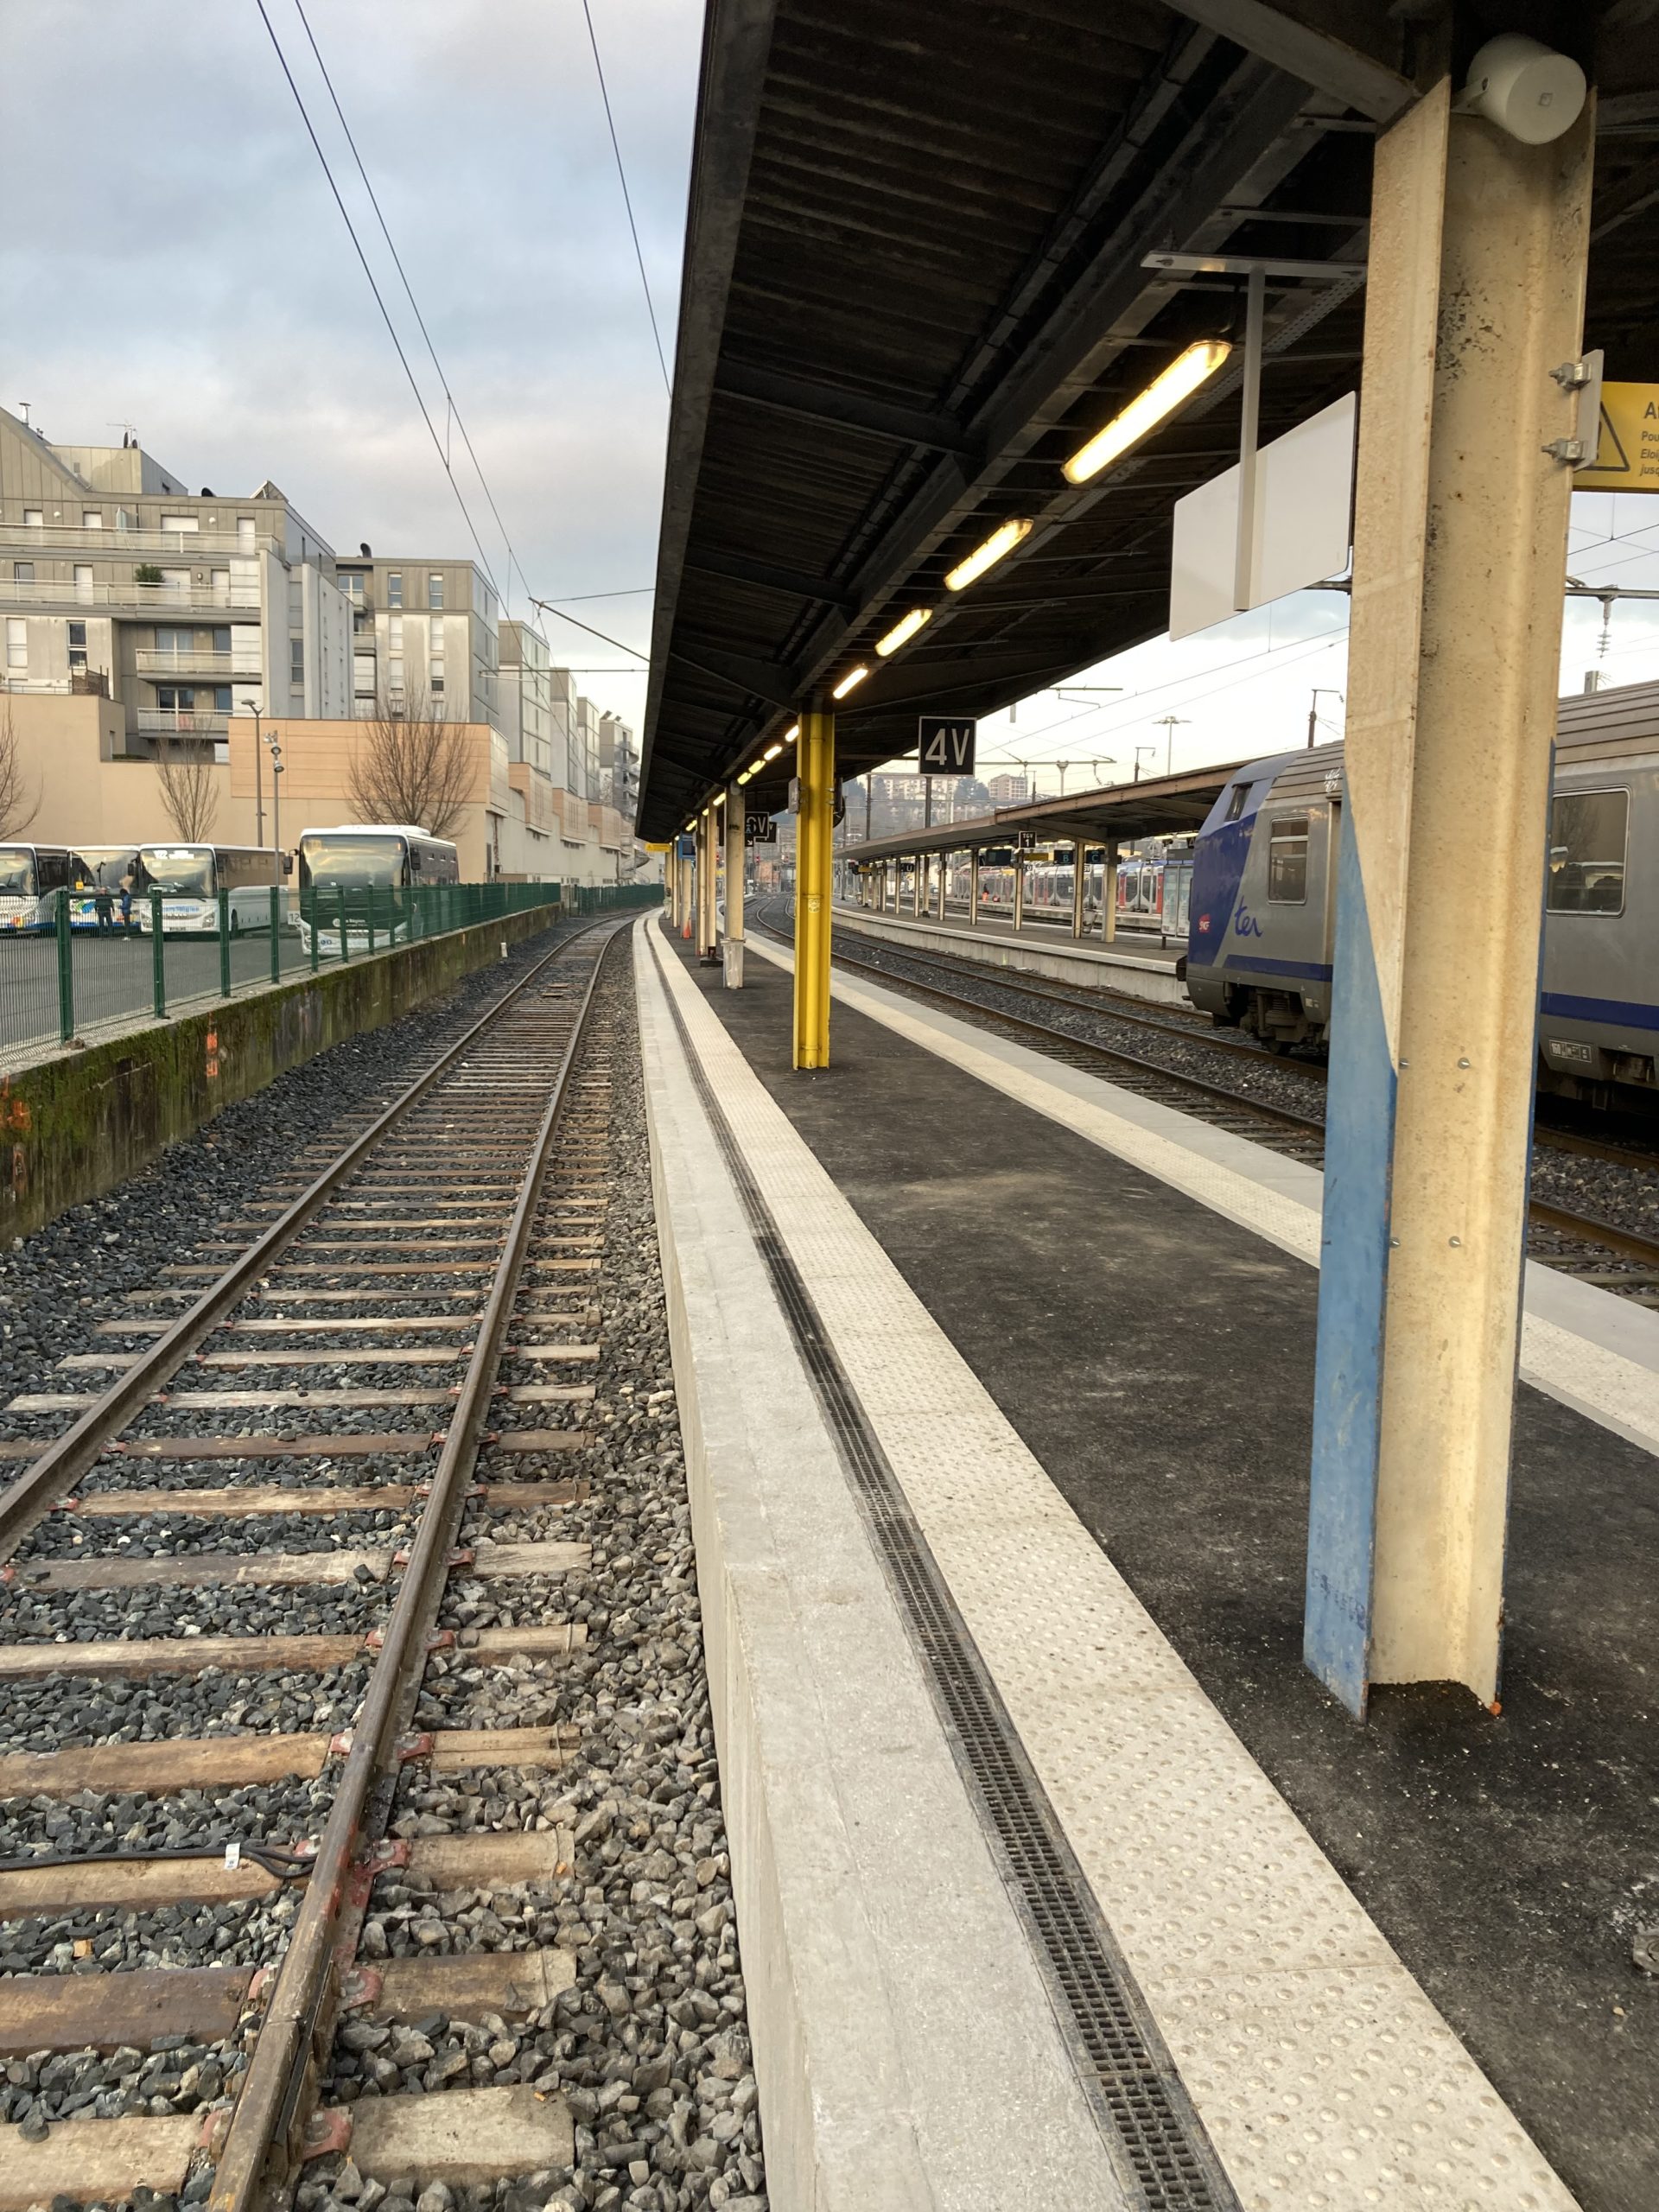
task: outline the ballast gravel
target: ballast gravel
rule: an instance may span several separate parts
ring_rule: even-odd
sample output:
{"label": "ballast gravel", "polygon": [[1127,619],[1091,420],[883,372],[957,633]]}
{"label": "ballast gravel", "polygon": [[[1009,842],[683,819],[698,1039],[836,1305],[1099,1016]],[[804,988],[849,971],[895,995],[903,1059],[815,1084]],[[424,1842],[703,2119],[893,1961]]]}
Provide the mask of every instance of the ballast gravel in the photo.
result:
{"label": "ballast gravel", "polygon": [[56,1675],[29,1684],[26,1693],[0,1703],[0,1752],[48,1752],[72,1745],[154,1743],[211,1736],[333,1731],[346,1726],[365,1692],[370,1669],[367,1661],[315,1673],[238,1673],[213,1668],[198,1675],[172,1675],[135,1679]]}
{"label": "ballast gravel", "polygon": [[[554,1870],[546,1879],[440,1892],[394,1869],[376,1881],[359,1945],[365,1959],[552,1948],[569,1955],[574,1980],[553,2005],[518,2021],[435,2016],[399,2028],[365,2023],[336,2037],[327,2093],[346,2103],[379,2094],[531,2082],[563,2094],[575,2120],[575,2164],[478,2191],[425,2188],[423,2176],[395,2177],[385,2197],[349,2168],[334,2178],[325,2163],[300,2186],[297,2212],[339,2212],[350,2203],[378,2212],[685,2212],[705,2206],[764,2212],[765,2172],[729,1866],[703,1661],[683,1454],[677,1429],[651,1194],[630,969],[614,955],[597,1004],[612,1062],[605,1258],[598,1285],[596,1399],[576,1414],[595,1442],[547,1469],[588,1485],[578,1503],[508,1516],[477,1503],[461,1538],[572,1540],[591,1546],[590,1564],[563,1574],[495,1582],[473,1573],[451,1577],[442,1616],[457,1640],[428,1662],[416,1725],[492,1727],[563,1725],[580,1732],[565,1765],[551,1770],[500,1767],[444,1777],[412,1765],[402,1777],[391,1826],[402,1837],[530,1829],[550,1833]],[[477,1628],[580,1622],[588,1639],[563,1658],[516,1659],[469,1647]]]}
{"label": "ballast gravel", "polygon": [[217,1853],[232,1841],[291,1846],[321,1834],[332,1796],[332,1783],[326,1776],[309,1779],[292,1775],[268,1783],[153,1795],[132,1790],[83,1790],[70,1797],[10,1798],[0,1809],[0,1860],[38,1861],[45,1858],[86,1859],[125,1851],[186,1850],[198,1853]]}

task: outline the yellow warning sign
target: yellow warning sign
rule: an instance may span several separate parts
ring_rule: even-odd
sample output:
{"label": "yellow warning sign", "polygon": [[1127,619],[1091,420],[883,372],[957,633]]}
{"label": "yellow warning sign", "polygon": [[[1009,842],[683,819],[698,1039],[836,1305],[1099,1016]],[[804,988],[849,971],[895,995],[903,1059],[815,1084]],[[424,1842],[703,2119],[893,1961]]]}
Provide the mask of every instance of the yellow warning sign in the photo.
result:
{"label": "yellow warning sign", "polygon": [[645,849],[648,854],[664,855],[671,851],[672,848],[671,842],[657,842],[646,841]]}
{"label": "yellow warning sign", "polygon": [[1573,484],[1574,490],[1601,489],[1626,492],[1659,493],[1659,385],[1609,382],[1603,385],[1599,444],[1595,462],[1573,472]]}

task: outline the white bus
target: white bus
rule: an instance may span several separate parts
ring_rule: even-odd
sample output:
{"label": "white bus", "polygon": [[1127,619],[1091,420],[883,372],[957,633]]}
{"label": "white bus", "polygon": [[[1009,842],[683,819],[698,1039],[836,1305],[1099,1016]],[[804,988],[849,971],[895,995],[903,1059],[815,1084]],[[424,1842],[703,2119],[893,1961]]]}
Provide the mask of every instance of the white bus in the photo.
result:
{"label": "white bus", "polygon": [[374,921],[376,947],[409,936],[408,901],[397,895],[423,886],[460,881],[458,848],[449,841],[432,837],[417,826],[406,824],[346,824],[303,830],[298,842],[298,881],[302,899],[300,931],[302,947],[310,953],[312,931],[307,908],[318,909],[318,957],[338,959],[341,955],[340,916],[343,893],[348,952],[367,951],[371,918]]}
{"label": "white bus", "polygon": [[55,893],[72,885],[75,856],[68,849],[22,842],[0,843],[0,929],[14,931],[49,931],[56,925]]}
{"label": "white bus", "polygon": [[270,889],[281,883],[280,855],[275,849],[202,844],[157,844],[140,847],[134,902],[143,932],[152,931],[151,891],[160,890],[164,934],[216,933],[219,925],[219,893],[227,893],[231,931],[270,931],[271,909]]}
{"label": "white bus", "polygon": [[80,844],[72,853],[71,925],[73,930],[109,931],[129,927],[137,895],[139,848],[130,846]]}

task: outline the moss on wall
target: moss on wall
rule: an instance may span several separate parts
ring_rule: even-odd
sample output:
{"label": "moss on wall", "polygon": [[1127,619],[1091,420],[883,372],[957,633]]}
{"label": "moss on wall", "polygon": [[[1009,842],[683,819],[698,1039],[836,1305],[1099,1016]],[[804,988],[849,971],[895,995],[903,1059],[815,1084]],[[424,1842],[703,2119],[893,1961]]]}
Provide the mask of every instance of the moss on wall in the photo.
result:
{"label": "moss on wall", "polygon": [[500,949],[544,931],[560,918],[557,907],[543,907],[424,940],[366,960],[331,969],[59,1058],[0,1081],[0,1236],[28,1235],[66,1209],[114,1187],[221,1110],[340,1040],[384,1026],[500,958]]}

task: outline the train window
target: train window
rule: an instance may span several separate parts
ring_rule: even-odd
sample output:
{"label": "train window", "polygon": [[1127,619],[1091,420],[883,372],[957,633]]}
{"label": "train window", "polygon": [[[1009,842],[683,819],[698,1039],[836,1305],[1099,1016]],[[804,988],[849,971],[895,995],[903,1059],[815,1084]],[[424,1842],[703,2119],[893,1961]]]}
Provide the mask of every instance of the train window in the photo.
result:
{"label": "train window", "polygon": [[1305,814],[1276,817],[1271,823],[1268,865],[1268,899],[1274,903],[1305,903],[1306,895],[1308,834],[1308,818]]}
{"label": "train window", "polygon": [[1548,910],[1559,912],[1617,914],[1623,912],[1629,804],[1628,791],[1616,790],[1563,794],[1552,799],[1548,861]]}
{"label": "train window", "polygon": [[1224,819],[1229,822],[1236,821],[1242,816],[1247,799],[1249,788],[1248,783],[1241,783],[1233,786],[1226,814]]}

